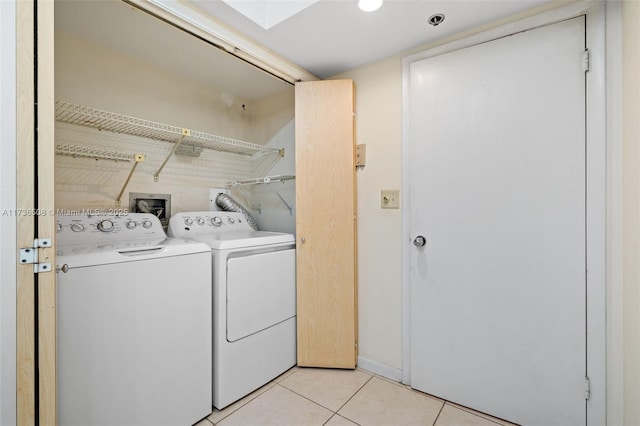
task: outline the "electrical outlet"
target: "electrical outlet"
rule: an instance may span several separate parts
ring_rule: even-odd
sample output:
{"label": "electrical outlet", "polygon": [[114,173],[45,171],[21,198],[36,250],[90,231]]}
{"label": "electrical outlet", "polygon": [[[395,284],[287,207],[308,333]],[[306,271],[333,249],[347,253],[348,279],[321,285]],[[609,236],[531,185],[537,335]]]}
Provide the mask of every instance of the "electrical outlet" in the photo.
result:
{"label": "electrical outlet", "polygon": [[386,209],[399,209],[399,190],[381,190],[381,208]]}

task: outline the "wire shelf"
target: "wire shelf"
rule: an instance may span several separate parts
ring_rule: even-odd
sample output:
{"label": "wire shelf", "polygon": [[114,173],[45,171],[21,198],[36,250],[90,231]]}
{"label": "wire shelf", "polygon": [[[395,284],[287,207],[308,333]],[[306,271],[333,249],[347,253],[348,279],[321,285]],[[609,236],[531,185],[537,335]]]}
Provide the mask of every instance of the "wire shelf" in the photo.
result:
{"label": "wire shelf", "polygon": [[181,141],[190,146],[250,156],[257,153],[283,155],[280,149],[270,147],[193,130],[137,118],[62,101],[56,101],[56,120],[67,123],[95,128],[101,130],[138,136],[168,142],[177,143]]}
{"label": "wire shelf", "polygon": [[69,144],[58,144],[56,147],[56,154],[67,155],[75,157],[85,157],[97,159],[102,159],[120,161],[125,161],[129,162],[134,160],[134,153],[130,153],[87,146],[81,146]]}
{"label": "wire shelf", "polygon": [[295,179],[295,176],[291,175],[276,175],[274,176],[270,176],[254,178],[234,181],[227,184],[228,187],[244,186],[249,185],[266,184],[276,182],[283,182],[289,180]]}

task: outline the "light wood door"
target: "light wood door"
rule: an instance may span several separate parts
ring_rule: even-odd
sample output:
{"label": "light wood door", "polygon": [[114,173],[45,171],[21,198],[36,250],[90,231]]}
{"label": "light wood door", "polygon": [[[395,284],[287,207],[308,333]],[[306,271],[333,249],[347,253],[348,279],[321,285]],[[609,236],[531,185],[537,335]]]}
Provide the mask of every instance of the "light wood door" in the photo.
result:
{"label": "light wood door", "polygon": [[[51,239],[52,246],[38,249],[39,263],[49,263],[55,268],[54,142],[54,96],[53,89],[54,61],[53,1],[21,1],[16,3],[16,36],[17,98],[16,113],[17,143],[16,147],[17,191],[17,250],[24,247],[32,247],[35,238]],[[16,301],[16,369],[17,373],[16,394],[16,416],[18,425],[53,425],[57,424],[56,389],[56,349],[55,274],[53,270],[34,274],[33,264],[17,266]]]}
{"label": "light wood door", "polygon": [[357,355],[356,229],[355,222],[356,206],[354,124],[354,86],[352,80],[335,80],[297,83],[295,97],[296,192],[297,276],[297,314],[298,366],[337,368],[355,368]]}
{"label": "light wood door", "polygon": [[[35,208],[35,117],[34,108],[35,96],[34,75],[34,22],[35,4],[30,1],[16,2],[16,83],[17,87],[16,106],[16,175],[17,179],[16,198],[17,211],[29,211]],[[36,382],[35,302],[35,279],[32,265],[22,265],[17,267],[16,279],[16,424],[23,426],[36,424]],[[16,214],[17,244],[16,251],[23,247],[29,247],[33,242],[35,231],[35,222],[33,217]]]}
{"label": "light wood door", "polygon": [[580,17],[411,63],[409,108],[411,230],[413,239],[423,234],[427,244],[411,249],[411,386],[431,394],[524,425],[577,425],[586,423],[585,377],[586,369],[586,199],[585,74],[582,63],[585,46],[585,18]]}

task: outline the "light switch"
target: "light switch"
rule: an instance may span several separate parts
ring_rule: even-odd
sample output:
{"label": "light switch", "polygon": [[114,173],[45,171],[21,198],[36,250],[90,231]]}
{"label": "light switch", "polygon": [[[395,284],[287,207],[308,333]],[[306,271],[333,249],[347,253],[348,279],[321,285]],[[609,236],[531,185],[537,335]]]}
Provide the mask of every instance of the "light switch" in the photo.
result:
{"label": "light switch", "polygon": [[381,208],[386,209],[399,209],[399,190],[381,190]]}

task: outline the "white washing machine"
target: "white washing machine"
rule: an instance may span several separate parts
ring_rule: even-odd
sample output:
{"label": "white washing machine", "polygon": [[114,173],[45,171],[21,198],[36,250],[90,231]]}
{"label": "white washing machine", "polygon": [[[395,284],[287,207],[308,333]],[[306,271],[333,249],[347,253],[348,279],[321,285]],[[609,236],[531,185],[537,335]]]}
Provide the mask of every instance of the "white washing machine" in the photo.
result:
{"label": "white washing machine", "polygon": [[170,236],[192,239],[206,243],[211,249],[213,260],[212,283],[213,289],[213,405],[220,410],[265,384],[296,364],[296,304],[295,239],[292,234],[251,230],[242,213],[215,211],[176,213],[170,219],[168,232]]}
{"label": "white washing machine", "polygon": [[130,214],[121,216],[59,216],[57,222],[57,336],[58,408],[59,424],[66,426],[91,426],[192,425],[211,412],[211,367],[212,348],[211,325],[211,254],[208,246],[191,241],[167,238],[158,218],[150,214]]}

